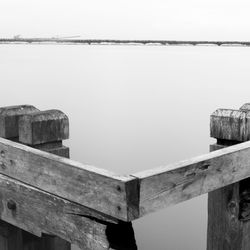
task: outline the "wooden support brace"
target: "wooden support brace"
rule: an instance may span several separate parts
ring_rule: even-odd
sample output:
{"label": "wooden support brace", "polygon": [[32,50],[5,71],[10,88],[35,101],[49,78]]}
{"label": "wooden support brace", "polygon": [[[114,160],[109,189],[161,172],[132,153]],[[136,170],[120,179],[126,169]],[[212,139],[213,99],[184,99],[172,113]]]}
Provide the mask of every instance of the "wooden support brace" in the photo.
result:
{"label": "wooden support brace", "polygon": [[[241,181],[216,190],[208,194],[208,220],[207,243],[207,250],[245,250],[250,249],[250,202],[250,178]],[[210,151],[221,149],[250,139],[250,104],[245,104],[238,110],[220,109],[214,112],[211,116],[210,128],[211,136],[217,139],[217,144],[211,145],[210,147]]]}

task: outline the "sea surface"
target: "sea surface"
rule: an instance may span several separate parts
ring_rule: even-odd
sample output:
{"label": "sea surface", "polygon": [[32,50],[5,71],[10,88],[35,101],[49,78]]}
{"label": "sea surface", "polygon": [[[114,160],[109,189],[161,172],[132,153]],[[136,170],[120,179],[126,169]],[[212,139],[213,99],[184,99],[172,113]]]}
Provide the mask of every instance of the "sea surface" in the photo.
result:
{"label": "sea surface", "polygon": [[[60,109],[68,115],[70,120],[70,139],[64,143],[71,148],[71,159],[111,170],[123,174],[133,173],[207,153],[210,144],[215,142],[209,136],[209,115],[218,108],[228,108],[237,109],[243,104],[250,101],[250,47],[204,47],[174,46],[170,47],[154,46],[106,46],[60,45],[0,45],[0,106],[31,104],[42,110],[51,109]],[[149,215],[133,222],[138,246],[140,250],[206,250],[207,194]]]}

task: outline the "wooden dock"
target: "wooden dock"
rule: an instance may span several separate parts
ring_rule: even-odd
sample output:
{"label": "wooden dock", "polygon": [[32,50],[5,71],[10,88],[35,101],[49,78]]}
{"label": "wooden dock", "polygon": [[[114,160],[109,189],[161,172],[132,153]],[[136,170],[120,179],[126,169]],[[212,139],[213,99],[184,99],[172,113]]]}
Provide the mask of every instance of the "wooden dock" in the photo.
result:
{"label": "wooden dock", "polygon": [[209,192],[208,209],[208,234],[207,250],[245,250],[250,249],[250,179],[250,104],[245,104],[239,110],[223,109],[218,109],[211,115],[210,128],[212,137],[217,139],[217,143],[211,146],[211,152],[207,154],[176,163],[128,175],[122,175],[92,166],[86,165],[69,159],[69,148],[63,145],[63,140],[69,139],[69,121],[67,116],[59,110],[52,110],[42,111],[31,105],[12,106],[0,108],[0,219],[0,250],[71,250],[71,244],[77,244],[81,250],[93,250],[133,250],[137,249],[132,222],[148,214]]}

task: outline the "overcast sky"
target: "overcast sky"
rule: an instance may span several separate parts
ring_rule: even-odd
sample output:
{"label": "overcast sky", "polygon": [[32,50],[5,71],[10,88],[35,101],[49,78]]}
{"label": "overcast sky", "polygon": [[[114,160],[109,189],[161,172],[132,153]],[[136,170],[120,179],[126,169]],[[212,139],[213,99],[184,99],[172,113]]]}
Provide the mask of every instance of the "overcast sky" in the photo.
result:
{"label": "overcast sky", "polygon": [[199,39],[222,40],[250,40],[250,1],[244,0],[88,0],[0,0],[0,36],[11,37],[20,33],[23,37],[30,36],[60,36],[81,35],[81,38],[102,38],[135,39]]}

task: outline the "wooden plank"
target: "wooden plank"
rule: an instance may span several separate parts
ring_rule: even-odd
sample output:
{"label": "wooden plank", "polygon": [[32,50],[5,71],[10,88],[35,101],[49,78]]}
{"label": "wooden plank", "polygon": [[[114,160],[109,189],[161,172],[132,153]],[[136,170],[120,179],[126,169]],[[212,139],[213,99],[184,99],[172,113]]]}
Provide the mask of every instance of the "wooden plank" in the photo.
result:
{"label": "wooden plank", "polygon": [[36,188],[31,187],[16,180],[0,174],[0,196],[1,200],[0,207],[0,218],[5,221],[34,234],[40,237],[42,232],[52,234],[57,236],[79,246],[82,249],[108,249],[109,244],[106,233],[107,226],[110,224],[118,223],[118,221],[110,217],[104,215],[93,210],[50,194]]}
{"label": "wooden plank", "polygon": [[126,221],[132,220],[138,217],[138,183],[136,178],[131,176],[120,176],[108,171],[91,166],[86,165],[61,157],[57,156],[14,142],[0,138],[0,173],[16,179],[33,186],[66,199],[73,201],[119,219]]}
{"label": "wooden plank", "polygon": [[[55,243],[52,236],[42,234],[43,232],[47,234],[50,233],[77,245],[80,249],[103,250],[113,249],[118,250],[137,250],[132,223],[128,222],[121,222],[96,211],[71,202],[27,185],[0,174],[0,194],[1,198],[0,209],[0,218],[27,231],[31,232],[39,237],[43,236],[41,240],[35,237],[32,244],[30,237],[26,238],[24,233],[23,241],[24,248],[29,241],[29,249],[41,250],[39,249],[54,250],[53,245],[49,245],[50,248],[45,248],[48,244],[48,239]],[[42,243],[37,245],[37,242]]]}
{"label": "wooden plank", "polygon": [[9,138],[13,138],[18,137],[18,122],[21,115],[34,112],[39,111],[38,109],[31,105],[21,105],[17,106],[12,106],[4,107],[0,108],[0,137]]}
{"label": "wooden plank", "polygon": [[218,109],[211,115],[210,124],[210,133],[211,137],[228,140],[235,141],[240,141],[238,142],[246,141],[250,139],[250,112],[249,112],[245,109],[241,110],[223,109]]}
{"label": "wooden plank", "polygon": [[45,111],[39,111],[24,115],[19,119],[19,141],[25,144],[34,145],[48,142],[59,141],[69,138],[69,121],[67,116],[62,112],[58,110],[49,110]]}
{"label": "wooden plank", "polygon": [[211,191],[236,182],[250,176],[250,142],[245,142],[204,155],[174,164],[138,173],[133,175],[134,176],[140,179],[140,217],[146,214],[168,206],[173,205]]}
{"label": "wooden plank", "polygon": [[[15,240],[15,244],[9,241],[9,237],[4,234],[1,242],[0,242],[2,249],[4,246],[6,250],[67,250],[71,249],[70,243],[58,237],[48,234],[49,227],[42,227],[39,225],[41,218],[46,217],[48,213],[55,213],[55,211],[51,211],[50,207],[39,204],[40,210],[38,211],[34,211],[34,206],[31,208],[33,212],[24,209],[20,205],[20,199],[19,204],[16,202],[17,198],[10,195],[8,200],[0,200],[5,203],[7,211],[11,211],[11,216],[7,217],[12,224],[16,223],[18,227],[31,231],[31,233],[29,233],[2,221],[5,231],[12,232],[12,241]],[[69,157],[69,148],[62,145],[62,141],[53,141],[55,140],[63,138],[61,131],[56,135],[58,127],[64,127],[64,116],[62,112],[48,111],[50,112],[38,112],[35,117],[38,121],[46,134],[42,134],[43,141],[47,143],[34,145],[37,148],[52,153],[58,154],[65,157]],[[78,243],[84,249],[107,249],[112,242],[108,238],[106,232],[111,225],[116,228],[117,221],[104,216],[103,217],[99,214],[83,207],[80,208],[86,212],[88,216],[94,220],[100,220],[101,224],[96,226],[101,228],[105,227],[105,231],[101,236],[103,240],[99,244],[83,235],[85,242]],[[8,112],[17,117],[15,126],[18,127],[19,120],[22,120],[21,132],[26,132],[22,134],[22,139],[26,139],[32,137],[31,144],[37,142],[36,135],[40,136],[41,130],[37,130],[38,127],[34,125],[33,121],[22,119],[18,113],[18,107],[8,108]],[[44,198],[43,202],[46,204],[50,198],[40,193],[39,190],[32,190],[28,190],[37,197]],[[70,220],[57,214],[53,214],[53,219],[63,219],[70,223],[75,223]],[[37,221],[29,217],[32,212],[37,214]],[[65,225],[60,224],[59,226],[67,235],[70,233],[64,230]],[[30,200],[25,199],[23,196],[21,202],[25,202],[29,205]],[[74,209],[77,209],[76,204],[72,203],[70,204]],[[52,222],[53,228],[58,226],[56,222]],[[84,228],[77,228],[80,230],[84,230],[87,234],[89,232]],[[32,129],[33,133],[27,133],[28,129]],[[37,203],[37,200],[32,200],[32,205]],[[2,190],[6,196],[6,193],[0,186],[0,194]],[[70,236],[70,240],[74,239],[74,234]],[[61,206],[60,202],[57,201],[57,206]],[[35,135],[35,140],[33,140],[33,135]],[[18,189],[18,195],[20,195],[20,191]],[[19,235],[18,239],[14,237]],[[53,142],[48,143],[51,139]],[[107,220],[112,222],[114,223],[107,222]],[[32,228],[29,226],[33,224]],[[4,127],[7,124],[3,124]],[[18,221],[15,219],[18,217]],[[72,234],[72,230],[69,232]],[[15,231],[12,230],[14,227]],[[12,243],[10,246],[9,242]],[[78,216],[83,216],[82,214]],[[15,218],[13,219],[13,214]]]}

